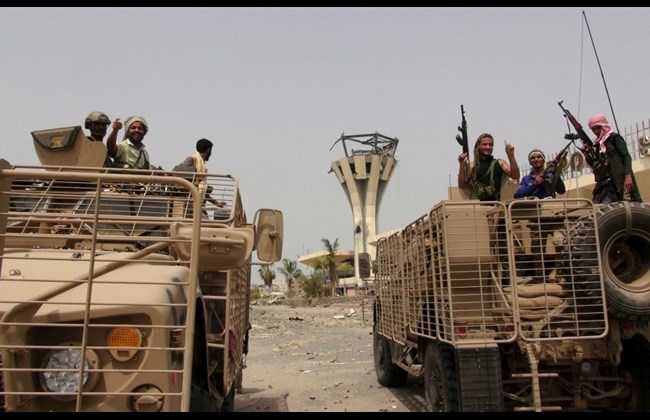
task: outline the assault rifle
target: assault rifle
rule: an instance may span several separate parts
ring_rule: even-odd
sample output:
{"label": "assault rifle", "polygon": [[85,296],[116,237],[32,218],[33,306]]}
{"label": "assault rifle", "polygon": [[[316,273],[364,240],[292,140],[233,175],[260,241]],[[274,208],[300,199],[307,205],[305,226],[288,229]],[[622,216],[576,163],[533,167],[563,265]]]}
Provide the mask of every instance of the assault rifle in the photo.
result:
{"label": "assault rifle", "polygon": [[565,116],[575,129],[577,133],[577,135],[570,133],[563,136],[568,140],[573,140],[580,139],[584,145],[585,144],[589,146],[588,153],[586,159],[587,163],[591,166],[593,171],[597,171],[600,166],[600,159],[594,147],[594,143],[584,131],[581,125],[573,115],[566,109],[562,105],[563,101],[559,101],[558,104],[562,110]]}
{"label": "assault rifle", "polygon": [[465,113],[463,105],[461,103],[461,116],[462,118],[461,125],[457,127],[461,134],[456,134],[456,140],[462,148],[462,153],[467,154],[466,173],[466,180],[469,180],[470,174],[470,164],[469,166],[470,159],[468,141],[467,126],[467,122],[465,118]]}
{"label": "assault rifle", "polygon": [[559,179],[561,175],[564,171],[567,163],[566,155],[568,154],[568,149],[574,142],[574,138],[569,138],[570,142],[559,152],[553,160],[547,163],[547,166],[544,172],[544,176],[553,170],[553,178],[548,182],[544,182],[543,186],[545,190],[546,195],[555,198],[556,196],[556,186]]}

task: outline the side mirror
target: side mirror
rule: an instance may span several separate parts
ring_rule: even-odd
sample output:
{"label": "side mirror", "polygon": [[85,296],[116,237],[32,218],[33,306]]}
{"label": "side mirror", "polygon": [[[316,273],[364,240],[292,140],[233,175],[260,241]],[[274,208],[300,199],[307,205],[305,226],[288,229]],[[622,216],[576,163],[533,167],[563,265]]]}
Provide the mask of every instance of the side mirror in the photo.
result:
{"label": "side mirror", "polygon": [[283,236],[283,215],[281,211],[272,209],[258,209],[254,217],[255,235],[255,248],[257,252],[257,256],[260,261],[267,262],[275,262],[280,260],[282,256]]}
{"label": "side mirror", "polygon": [[371,258],[369,253],[359,253],[358,258],[359,277],[362,279],[366,279],[370,277],[371,273],[371,269],[372,263]]}

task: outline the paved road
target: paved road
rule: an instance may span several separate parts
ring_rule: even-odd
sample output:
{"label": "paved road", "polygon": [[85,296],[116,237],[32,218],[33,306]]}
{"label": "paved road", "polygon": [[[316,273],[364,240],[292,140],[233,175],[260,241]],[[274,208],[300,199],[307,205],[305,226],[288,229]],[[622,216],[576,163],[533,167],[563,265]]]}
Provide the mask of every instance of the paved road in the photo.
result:
{"label": "paved road", "polygon": [[235,411],[240,412],[416,412],[425,411],[422,382],[410,378],[407,386],[397,389],[384,388],[377,383],[373,364],[372,345],[372,311],[367,306],[362,313],[361,300],[328,305],[306,306],[268,305],[252,307],[249,352],[243,374],[243,391],[236,396]]}

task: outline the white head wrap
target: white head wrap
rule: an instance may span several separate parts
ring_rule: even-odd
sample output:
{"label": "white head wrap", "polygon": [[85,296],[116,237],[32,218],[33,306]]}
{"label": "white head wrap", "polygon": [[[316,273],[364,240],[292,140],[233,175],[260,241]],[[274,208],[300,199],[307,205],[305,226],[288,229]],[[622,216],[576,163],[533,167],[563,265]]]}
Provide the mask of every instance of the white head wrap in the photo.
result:
{"label": "white head wrap", "polygon": [[124,138],[127,138],[128,132],[131,125],[135,122],[140,122],[143,124],[144,128],[145,135],[148,131],[148,126],[146,121],[143,117],[137,116],[131,116],[126,119],[125,125]]}
{"label": "white head wrap", "polygon": [[541,155],[543,160],[546,161],[544,153],[539,149],[535,149],[531,150],[528,156],[529,163],[533,155],[537,155],[535,154]]}

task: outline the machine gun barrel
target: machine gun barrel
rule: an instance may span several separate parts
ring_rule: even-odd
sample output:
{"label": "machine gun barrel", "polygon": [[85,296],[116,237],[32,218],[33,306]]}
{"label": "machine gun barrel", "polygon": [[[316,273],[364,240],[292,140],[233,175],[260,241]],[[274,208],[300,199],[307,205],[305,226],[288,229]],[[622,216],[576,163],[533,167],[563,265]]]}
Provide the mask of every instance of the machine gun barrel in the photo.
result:
{"label": "machine gun barrel", "polygon": [[569,110],[565,109],[562,105],[563,101],[559,101],[558,104],[562,110],[565,116],[575,129],[577,133],[577,137],[570,133],[564,136],[566,138],[572,140],[579,138],[583,144],[589,145],[588,152],[586,159],[588,164],[595,170],[597,166],[600,166],[599,157],[595,149],[593,141],[589,137],[583,129],[581,124],[577,120],[571,113]]}

